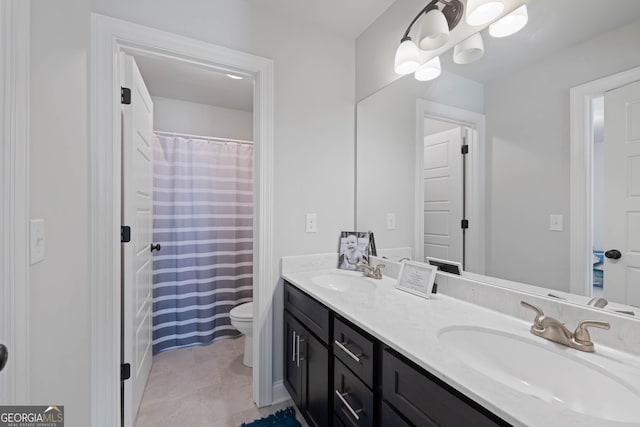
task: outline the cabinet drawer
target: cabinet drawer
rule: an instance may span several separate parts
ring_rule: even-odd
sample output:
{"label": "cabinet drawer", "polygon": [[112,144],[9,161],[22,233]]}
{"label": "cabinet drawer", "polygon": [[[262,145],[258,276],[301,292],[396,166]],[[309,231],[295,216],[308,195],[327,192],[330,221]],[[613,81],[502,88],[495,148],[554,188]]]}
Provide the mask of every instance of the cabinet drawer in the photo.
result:
{"label": "cabinet drawer", "polygon": [[417,426],[427,426],[436,425],[444,427],[457,427],[462,425],[485,426],[503,426],[508,424],[496,416],[434,377],[411,363],[400,358],[386,348],[383,353],[383,365],[382,388],[383,398],[399,412],[403,414],[411,423]]}
{"label": "cabinet drawer", "polygon": [[[381,405],[381,427],[412,427],[407,422],[390,407],[387,403],[383,401]],[[434,424],[428,424],[420,427],[438,427]]]}
{"label": "cabinet drawer", "polygon": [[334,411],[344,426],[352,426],[357,427],[373,426],[374,415],[373,410],[374,403],[373,392],[361,381],[343,364],[338,359],[334,358],[334,390],[333,394],[334,406]]}
{"label": "cabinet drawer", "polygon": [[292,313],[296,317],[313,333],[322,341],[327,345],[329,341],[329,310],[321,304],[311,297],[287,282],[285,282],[284,297],[284,307]]}
{"label": "cabinet drawer", "polygon": [[373,341],[353,326],[334,316],[333,344],[334,355],[337,357],[348,367],[366,384],[371,388],[373,387],[373,369],[374,345]]}

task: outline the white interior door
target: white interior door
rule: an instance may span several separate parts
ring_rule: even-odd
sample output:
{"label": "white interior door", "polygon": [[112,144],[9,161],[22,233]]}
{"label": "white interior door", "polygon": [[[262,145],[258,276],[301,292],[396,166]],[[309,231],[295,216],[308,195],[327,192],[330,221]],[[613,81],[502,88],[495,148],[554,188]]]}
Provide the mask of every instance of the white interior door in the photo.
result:
{"label": "white interior door", "polygon": [[[621,256],[617,259],[606,257],[604,263],[604,294],[607,299],[640,307],[640,81],[605,93],[605,247],[605,251],[618,250]],[[606,253],[608,257],[614,254]]]}
{"label": "white interior door", "polygon": [[424,257],[428,256],[455,261],[462,263],[463,259],[463,231],[461,227],[461,221],[463,217],[464,182],[463,177],[463,157],[461,153],[463,127],[456,128],[431,135],[424,136],[424,169],[423,174],[424,188]]}
{"label": "white interior door", "polygon": [[123,407],[124,427],[130,427],[134,423],[152,363],[152,269],[150,248],[152,235],[152,179],[153,103],[134,60],[131,56],[124,55],[123,86],[131,89],[131,101],[129,105],[122,105],[122,223],[131,227],[131,241],[122,244],[123,252],[123,359],[122,363],[130,363],[131,378],[124,381]]}

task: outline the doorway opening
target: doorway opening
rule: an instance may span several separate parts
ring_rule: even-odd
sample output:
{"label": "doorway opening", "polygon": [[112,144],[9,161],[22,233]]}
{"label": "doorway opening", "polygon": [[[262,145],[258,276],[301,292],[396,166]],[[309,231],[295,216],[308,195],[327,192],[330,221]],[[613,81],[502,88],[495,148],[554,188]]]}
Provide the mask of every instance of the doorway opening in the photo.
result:
{"label": "doorway opening", "polygon": [[[414,252],[417,259],[423,261],[430,250],[440,251],[440,255],[444,254],[443,233],[431,228],[444,220],[452,224],[449,229],[457,228],[459,248],[449,256],[455,257],[457,262],[464,263],[464,270],[480,274],[485,273],[485,119],[484,115],[474,112],[418,98],[416,120],[416,156],[415,217],[415,233]],[[438,155],[455,156],[458,160],[452,163],[458,172],[450,175],[456,179],[451,180],[443,175],[442,161],[429,164],[425,150],[430,150],[437,160]],[[457,133],[458,142],[452,145],[436,141],[426,149],[425,142],[429,135],[441,131]],[[456,215],[442,214],[443,194],[447,194],[458,200]],[[427,225],[425,217],[425,209],[427,214],[434,221]],[[431,234],[428,238],[434,241],[432,246],[427,247],[427,234]],[[427,190],[434,195],[433,200],[428,200]],[[430,255],[441,260],[442,256]],[[453,151],[444,151],[445,146]],[[431,170],[425,172],[425,165]]]}
{"label": "doorway opening", "polygon": [[424,242],[423,262],[428,257],[442,259],[461,263],[465,268],[465,225],[466,215],[465,190],[466,156],[468,152],[468,140],[471,129],[458,123],[425,116],[424,121],[423,200]]}
{"label": "doorway opening", "polygon": [[[596,207],[599,202],[594,201],[596,183],[594,179],[597,161],[594,156],[597,149],[594,140],[594,123],[596,119],[594,111],[597,107],[598,99],[615,90],[620,89],[640,80],[640,67],[631,69],[601,78],[570,89],[570,133],[571,137],[570,170],[570,293],[587,296],[598,296],[601,288],[594,286],[594,264],[600,264],[594,253],[596,241],[594,223],[594,216],[598,215]],[[603,269],[603,279],[608,281],[610,286],[602,288],[604,297],[622,303],[627,298],[610,297],[615,290],[611,286],[611,276],[607,279],[607,274]],[[604,248],[604,266],[607,262],[606,251],[617,248]],[[605,211],[611,203],[605,202],[604,207]],[[625,171],[625,167],[616,167],[620,171]],[[605,124],[603,133],[608,131]],[[620,113],[621,117],[630,115]],[[625,223],[624,218],[619,224]],[[605,113],[604,108],[601,114]]]}
{"label": "doorway opening", "polygon": [[[151,367],[161,352],[169,351],[187,354],[192,346],[209,346],[218,340],[239,337],[238,323],[231,321],[231,310],[252,300],[253,269],[253,79],[251,75],[229,74],[155,57],[123,54],[124,69],[121,86],[130,92],[130,97],[122,106],[122,224],[131,226],[130,241],[123,244],[123,276],[121,294],[122,364],[128,366],[129,378],[122,381],[121,393],[123,426],[134,426],[138,413],[148,415],[150,405],[161,398],[165,407],[179,405],[179,401],[166,394],[159,396],[152,393],[163,381],[181,386],[180,378],[193,370],[194,377],[203,377],[202,365],[180,362],[184,358],[173,354],[162,358],[162,366]],[[220,381],[232,375],[225,370],[242,371],[243,383],[250,377],[252,331],[243,326],[246,369],[229,364],[226,359],[220,359]],[[207,362],[216,362],[216,353],[205,349]],[[203,385],[215,385],[217,377],[210,377]],[[177,366],[167,366],[172,359]]]}
{"label": "doorway opening", "polygon": [[277,284],[273,249],[273,158],[273,64],[271,60],[116,19],[94,14],[92,18],[90,176],[90,221],[91,239],[90,272],[92,291],[92,424],[118,425],[120,418],[120,341],[121,323],[120,319],[121,289],[112,285],[119,282],[122,262],[120,257],[121,217],[121,179],[120,114],[121,98],[118,75],[122,62],[122,54],[149,56],[198,67],[253,76],[255,82],[254,101],[255,108],[253,124],[255,149],[254,206],[253,263],[254,283],[261,283],[253,289],[253,316],[254,358],[252,394],[257,406],[261,407],[272,404],[275,387],[272,380],[272,330],[271,297]]}

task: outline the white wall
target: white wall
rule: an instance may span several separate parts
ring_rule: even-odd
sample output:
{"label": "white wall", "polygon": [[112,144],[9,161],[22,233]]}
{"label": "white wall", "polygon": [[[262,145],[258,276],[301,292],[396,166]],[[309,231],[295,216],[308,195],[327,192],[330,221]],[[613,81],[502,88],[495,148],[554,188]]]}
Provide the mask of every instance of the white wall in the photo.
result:
{"label": "white wall", "polygon": [[154,130],[224,138],[253,141],[253,113],[249,112],[167,98],[153,96],[154,112]]}
{"label": "white wall", "polygon": [[[55,2],[33,2],[31,82],[31,204],[33,217],[43,217],[46,223],[47,261],[33,266],[31,289],[32,402],[66,404],[69,427],[90,425],[90,322],[87,261],[88,240],[87,83],[91,11],[112,16],[273,59],[275,66],[274,144],[275,196],[274,256],[327,252],[335,249],[339,231],[354,228],[354,142],[355,40],[331,35],[320,28],[271,12],[265,4],[248,0],[223,1],[195,0],[188,5],[170,0],[95,0],[91,3],[83,0],[60,0]],[[281,298],[280,290],[274,297],[274,380],[282,379]],[[304,234],[304,215],[307,211],[318,213],[318,234]]]}
{"label": "white wall", "polygon": [[82,0],[60,0],[53,2],[32,1],[30,91],[30,204],[32,218],[45,218],[46,258],[43,262],[33,265],[30,271],[30,347],[31,367],[30,404],[65,404],[66,426],[86,426],[90,424],[90,302],[87,263],[88,240],[87,89],[87,62],[90,32],[89,3]]}
{"label": "white wall", "polygon": [[[560,52],[525,70],[485,84],[485,110],[487,117],[487,189],[488,228],[487,233],[487,275],[569,291],[569,88],[640,65],[640,51],[637,47],[637,41],[640,37],[640,21],[637,22]],[[549,214],[564,214],[564,232],[549,231]]]}

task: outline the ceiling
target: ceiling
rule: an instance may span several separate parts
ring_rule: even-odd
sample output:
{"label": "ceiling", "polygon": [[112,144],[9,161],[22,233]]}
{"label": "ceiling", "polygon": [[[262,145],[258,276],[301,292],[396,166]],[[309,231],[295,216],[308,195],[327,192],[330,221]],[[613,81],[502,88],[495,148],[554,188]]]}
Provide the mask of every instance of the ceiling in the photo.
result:
{"label": "ceiling", "polygon": [[[502,39],[496,39],[488,36],[486,30],[482,33],[485,46],[485,53],[482,59],[473,64],[461,65],[453,63],[450,51],[441,55],[442,69],[480,82],[486,82],[527,66],[578,43],[636,20],[640,18],[640,0],[529,0],[527,5],[529,14],[529,24],[515,35]],[[239,80],[233,80],[213,70],[156,58],[136,57],[139,68],[152,95],[246,111],[253,111],[253,80],[249,77]],[[380,16],[392,4],[394,0],[326,0],[319,2],[296,0],[259,0],[269,2],[262,5],[301,20],[310,21],[333,32],[355,38]]]}
{"label": "ceiling", "polygon": [[148,89],[152,96],[162,97],[244,111],[253,112],[253,79],[250,75],[240,80],[231,79],[221,72],[191,64],[178,62],[155,57],[136,56],[135,59]]}

